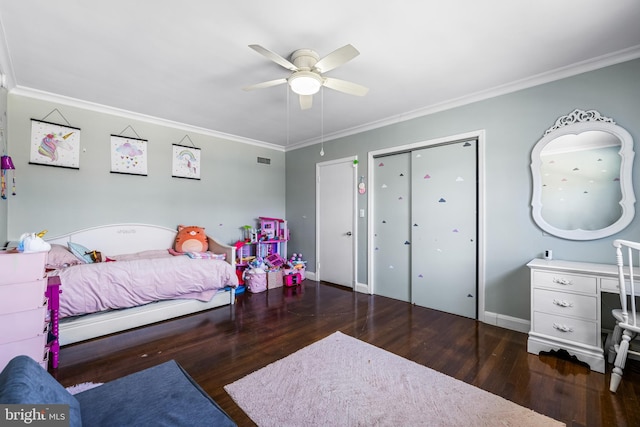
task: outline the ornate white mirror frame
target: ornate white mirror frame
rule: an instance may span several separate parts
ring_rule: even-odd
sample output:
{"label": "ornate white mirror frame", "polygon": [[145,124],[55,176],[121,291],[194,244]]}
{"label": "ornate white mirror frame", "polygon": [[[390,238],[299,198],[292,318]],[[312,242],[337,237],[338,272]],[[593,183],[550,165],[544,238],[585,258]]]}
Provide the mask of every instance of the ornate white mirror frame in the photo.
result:
{"label": "ornate white mirror frame", "polygon": [[[634,154],[632,137],[625,129],[619,126],[610,118],[605,117],[595,110],[586,111],[577,109],[568,115],[560,117],[551,128],[547,130],[533,149],[531,167],[533,182],[533,189],[531,206],[533,219],[540,228],[551,235],[571,240],[593,240],[603,238],[618,233],[630,224],[635,214],[635,199],[632,180],[632,170]],[[560,137],[571,135],[578,136],[583,133],[597,131],[608,133],[620,141],[620,148],[617,154],[620,156],[620,166],[619,181],[621,198],[619,202],[621,215],[616,221],[602,228],[592,230],[579,228],[571,229],[563,229],[543,218],[543,183],[542,169],[543,165],[542,156],[543,149]],[[617,140],[615,144],[609,144],[609,148],[618,146]],[[589,147],[585,147],[580,151],[586,151]]]}

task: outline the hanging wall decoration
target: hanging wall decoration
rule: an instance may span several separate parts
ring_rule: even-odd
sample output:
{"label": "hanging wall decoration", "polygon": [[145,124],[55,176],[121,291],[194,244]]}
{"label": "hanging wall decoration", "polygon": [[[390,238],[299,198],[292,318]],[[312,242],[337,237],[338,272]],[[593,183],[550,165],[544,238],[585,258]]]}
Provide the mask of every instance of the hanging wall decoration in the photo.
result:
{"label": "hanging wall decoration", "polygon": [[7,193],[8,175],[11,171],[12,183],[12,195],[16,196],[15,177],[15,167],[12,159],[7,153],[7,143],[4,136],[4,128],[6,121],[6,112],[0,118],[0,145],[2,148],[2,154],[0,157],[0,197],[3,199],[7,199]]}
{"label": "hanging wall decoration", "polygon": [[80,145],[80,128],[72,127],[57,109],[55,109],[45,117],[47,117],[57,111],[67,124],[65,125],[58,124],[41,120],[31,119],[32,125],[31,131],[30,154],[30,164],[52,166],[75,169],[79,169]]}
{"label": "hanging wall decoration", "polygon": [[0,196],[3,200],[7,198],[7,175],[8,171],[12,171],[12,195],[16,196],[15,177],[15,167],[12,160],[10,156],[4,155],[0,157]]}
{"label": "hanging wall decoration", "polygon": [[147,176],[147,140],[137,138],[133,138],[117,135],[111,135],[111,173],[138,175]]}
{"label": "hanging wall decoration", "polygon": [[[195,179],[199,181],[201,170],[201,150],[195,146],[189,137],[186,134],[178,144],[173,144],[172,171],[172,177],[179,178]],[[188,146],[179,144],[187,138],[191,142],[192,146]]]}

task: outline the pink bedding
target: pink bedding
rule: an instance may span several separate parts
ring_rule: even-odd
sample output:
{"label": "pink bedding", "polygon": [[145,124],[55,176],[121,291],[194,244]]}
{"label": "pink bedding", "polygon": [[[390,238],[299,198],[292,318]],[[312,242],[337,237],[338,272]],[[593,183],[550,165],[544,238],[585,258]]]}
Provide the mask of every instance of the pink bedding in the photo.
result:
{"label": "pink bedding", "polygon": [[217,291],[227,286],[236,287],[239,282],[233,267],[225,261],[209,259],[192,259],[186,256],[163,256],[140,259],[127,259],[123,257],[116,261],[72,266],[56,271],[61,281],[60,310],[59,317],[65,317],[97,312],[112,309],[128,308],[159,300],[174,299],[197,299],[203,301],[209,301]]}

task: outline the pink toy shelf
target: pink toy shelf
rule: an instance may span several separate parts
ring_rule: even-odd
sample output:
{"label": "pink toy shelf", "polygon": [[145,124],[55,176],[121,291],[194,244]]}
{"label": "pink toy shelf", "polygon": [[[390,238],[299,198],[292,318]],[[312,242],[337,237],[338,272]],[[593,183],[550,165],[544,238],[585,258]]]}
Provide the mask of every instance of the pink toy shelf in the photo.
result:
{"label": "pink toy shelf", "polygon": [[238,272],[238,278],[242,277],[243,271],[249,267],[249,263],[256,258],[263,260],[269,267],[276,268],[280,267],[285,263],[287,255],[287,242],[289,239],[289,231],[287,227],[287,221],[279,218],[263,217],[258,217],[258,228],[253,228],[247,225],[243,227],[245,235],[244,241],[238,241],[236,244],[236,265]]}

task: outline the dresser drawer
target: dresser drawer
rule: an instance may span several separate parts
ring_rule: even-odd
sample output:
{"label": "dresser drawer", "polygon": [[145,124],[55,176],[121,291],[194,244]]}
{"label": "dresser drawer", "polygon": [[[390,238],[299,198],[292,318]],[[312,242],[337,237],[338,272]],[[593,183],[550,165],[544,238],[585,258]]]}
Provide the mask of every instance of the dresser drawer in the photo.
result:
{"label": "dresser drawer", "polygon": [[580,344],[594,346],[598,346],[598,323],[594,321],[590,321],[539,312],[534,312],[533,317],[533,331],[537,333],[543,334],[565,340],[573,341]]}
{"label": "dresser drawer", "polygon": [[618,293],[619,291],[619,280],[614,278],[602,278],[601,281],[601,290],[605,292]]}
{"label": "dresser drawer", "polygon": [[597,294],[598,290],[597,283],[597,278],[593,276],[587,276],[577,275],[561,272],[537,271],[533,271],[532,276],[533,281],[532,286],[536,288],[541,287],[556,289],[563,291],[581,292],[582,293]]}
{"label": "dresser drawer", "polygon": [[42,306],[45,299],[46,281],[42,280],[32,281],[33,282],[22,283],[6,284],[0,285],[0,313],[10,313],[38,308]]}
{"label": "dresser drawer", "polygon": [[[616,278],[601,278],[601,291],[606,292],[615,293],[619,293],[619,280]],[[634,277],[634,285],[636,289],[636,294],[640,289],[640,278]],[[628,278],[625,282],[626,293],[630,295],[630,281]]]}
{"label": "dresser drawer", "polygon": [[533,310],[553,314],[558,314],[571,317],[580,317],[589,320],[596,321],[598,317],[597,312],[598,303],[596,297],[592,296],[568,293],[544,289],[534,289],[533,296]]}
{"label": "dresser drawer", "polygon": [[43,280],[45,271],[45,266],[48,252],[26,253],[20,253],[0,251],[0,285],[28,282],[39,280]]}
{"label": "dresser drawer", "polygon": [[47,327],[45,320],[46,306],[37,309],[0,315],[0,344],[32,338],[42,334],[46,331]]}
{"label": "dresser drawer", "polygon": [[46,344],[47,334],[42,334],[32,338],[3,344],[0,344],[0,370],[4,368],[8,362],[16,356],[21,355],[27,355],[40,363],[45,360],[49,350],[45,346]]}

